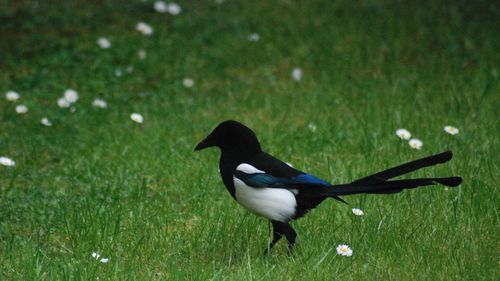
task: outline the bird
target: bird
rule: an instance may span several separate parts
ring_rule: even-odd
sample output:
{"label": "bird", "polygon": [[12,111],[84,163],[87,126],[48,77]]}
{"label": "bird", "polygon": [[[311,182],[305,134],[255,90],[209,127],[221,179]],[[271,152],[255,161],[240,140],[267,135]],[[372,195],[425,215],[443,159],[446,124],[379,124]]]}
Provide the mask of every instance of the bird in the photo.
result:
{"label": "bird", "polygon": [[452,151],[447,151],[387,169],[344,184],[334,184],[313,175],[301,171],[263,151],[255,132],[240,122],[232,120],[226,120],[216,126],[210,134],[195,146],[194,152],[214,146],[220,148],[219,168],[223,183],[233,198],[242,206],[257,215],[265,217],[271,222],[273,229],[273,238],[264,251],[266,255],[284,235],[287,241],[289,254],[293,253],[297,235],[290,222],[302,217],[329,197],[344,203],[348,204],[341,196],[360,194],[391,194],[418,187],[439,184],[452,187],[460,185],[463,179],[459,176],[445,177],[435,177],[392,180],[391,179],[422,168],[448,162],[452,157]]}

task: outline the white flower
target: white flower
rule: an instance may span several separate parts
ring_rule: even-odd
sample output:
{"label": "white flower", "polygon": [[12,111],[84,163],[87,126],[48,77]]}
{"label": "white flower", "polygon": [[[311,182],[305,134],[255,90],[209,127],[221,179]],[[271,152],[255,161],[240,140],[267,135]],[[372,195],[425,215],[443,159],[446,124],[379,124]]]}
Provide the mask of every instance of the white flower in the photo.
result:
{"label": "white flower", "polygon": [[422,148],[423,144],[423,142],[421,140],[417,139],[411,139],[410,141],[409,139],[409,144],[411,148],[419,150]]}
{"label": "white flower", "polygon": [[47,117],[43,117],[45,118],[42,118],[40,122],[42,122],[40,123],[46,126],[52,126],[52,124],[48,118]]}
{"label": "white flower", "polygon": [[141,114],[137,113],[132,113],[130,116],[131,120],[133,120],[135,122],[139,123],[143,123],[143,116]]}
{"label": "white flower", "polygon": [[97,46],[98,44],[100,48],[105,49],[109,48],[111,47],[111,43],[110,42],[107,38],[103,37],[99,37],[97,41]]}
{"label": "white flower", "polygon": [[302,70],[299,68],[297,67],[292,70],[292,75],[291,73],[292,78],[296,81],[300,81],[302,78]]}
{"label": "white flower", "polygon": [[24,113],[28,112],[28,107],[25,105],[21,104],[21,105],[16,106],[15,111],[19,114],[26,114]]}
{"label": "white flower", "polygon": [[98,259],[99,259],[100,255],[99,253],[95,252],[93,252],[92,255],[93,258]]}
{"label": "white flower", "polygon": [[194,80],[190,78],[187,78],[183,79],[183,86],[186,88],[190,88],[194,86]]}
{"label": "white flower", "polygon": [[70,104],[76,102],[78,99],[78,94],[75,90],[71,89],[67,89],[64,94],[64,97]]}
{"label": "white flower", "polygon": [[338,254],[342,256],[347,256],[349,257],[353,255],[353,251],[352,250],[349,246],[345,244],[340,244],[342,245],[338,245],[338,247],[336,249]]}
{"label": "white flower", "polygon": [[103,100],[98,98],[95,98],[93,102],[92,101],[92,105],[95,107],[102,108],[107,108],[107,104],[106,101]]}
{"label": "white flower", "polygon": [[136,26],[136,30],[140,32],[144,35],[151,35],[153,32],[153,28],[149,25],[143,22],[138,22]]}
{"label": "white flower", "polygon": [[448,133],[448,134],[455,135],[459,133],[459,130],[455,127],[447,125],[447,126],[444,127],[444,131]]}
{"label": "white flower", "polygon": [[316,125],[314,123],[310,123],[309,122],[308,127],[311,132],[315,132],[317,129]]}
{"label": "white flower", "polygon": [[67,108],[69,107],[71,103],[70,102],[65,99],[67,98],[61,97],[63,98],[59,98],[57,101],[58,106],[62,108]]}
{"label": "white flower", "polygon": [[250,41],[255,42],[260,40],[260,38],[259,34],[255,33],[252,33],[248,35],[247,39]]}
{"label": "white flower", "polygon": [[353,214],[357,216],[361,216],[365,214],[364,213],[361,209],[357,208],[353,208],[352,211]]}
{"label": "white flower", "polygon": [[17,101],[20,97],[20,95],[16,92],[12,91],[8,91],[6,94],[6,99],[9,101],[13,101],[13,102]]}
{"label": "white flower", "polygon": [[134,67],[129,65],[129,66],[126,67],[126,72],[129,74],[133,73],[134,69]]}
{"label": "white flower", "polygon": [[168,5],[167,9],[169,14],[173,15],[177,15],[181,13],[182,10],[180,6],[176,3],[173,2],[169,4]]}
{"label": "white flower", "polygon": [[411,137],[411,133],[407,130],[403,128],[396,130],[396,134],[400,139],[409,140]]}
{"label": "white flower", "polygon": [[15,161],[14,161],[11,159],[7,157],[0,157],[0,164],[6,166],[12,167],[15,166]]}
{"label": "white flower", "polygon": [[110,259],[108,258],[103,258],[99,261],[102,263],[108,263]]}
{"label": "white flower", "polygon": [[146,58],[147,56],[147,54],[145,50],[143,49],[139,49],[138,54],[139,59],[142,60]]}
{"label": "white flower", "polygon": [[154,7],[155,11],[160,12],[158,13],[163,13],[167,12],[168,8],[167,9],[167,4],[165,2],[161,1],[157,1],[154,3]]}
{"label": "white flower", "polygon": [[116,69],[115,71],[115,75],[116,77],[120,77],[124,74],[123,73],[121,69]]}

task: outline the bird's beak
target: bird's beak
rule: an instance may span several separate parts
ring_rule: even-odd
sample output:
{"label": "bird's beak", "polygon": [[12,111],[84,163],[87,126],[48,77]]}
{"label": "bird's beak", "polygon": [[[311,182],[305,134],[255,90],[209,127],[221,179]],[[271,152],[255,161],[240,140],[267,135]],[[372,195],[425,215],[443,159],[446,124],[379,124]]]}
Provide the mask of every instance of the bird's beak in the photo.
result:
{"label": "bird's beak", "polygon": [[206,148],[214,146],[216,144],[213,144],[211,140],[208,139],[210,138],[206,138],[200,142],[195,148],[194,151],[198,151]]}

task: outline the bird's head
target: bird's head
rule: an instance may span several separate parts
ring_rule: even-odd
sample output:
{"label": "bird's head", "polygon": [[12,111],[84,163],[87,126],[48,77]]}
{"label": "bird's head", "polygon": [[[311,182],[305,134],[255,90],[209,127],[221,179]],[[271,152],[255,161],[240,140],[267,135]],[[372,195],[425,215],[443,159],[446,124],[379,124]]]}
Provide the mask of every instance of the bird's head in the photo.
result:
{"label": "bird's head", "polygon": [[203,140],[193,149],[196,151],[211,147],[219,147],[223,151],[229,151],[260,152],[261,148],[258,140],[255,134],[251,129],[236,121],[228,120],[221,123]]}

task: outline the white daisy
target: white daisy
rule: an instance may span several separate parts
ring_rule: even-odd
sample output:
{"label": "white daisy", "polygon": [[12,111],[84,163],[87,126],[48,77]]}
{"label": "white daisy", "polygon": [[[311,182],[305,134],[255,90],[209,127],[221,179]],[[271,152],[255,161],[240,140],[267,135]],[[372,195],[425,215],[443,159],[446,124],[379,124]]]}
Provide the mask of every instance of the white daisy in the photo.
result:
{"label": "white daisy", "polygon": [[342,256],[347,256],[349,257],[353,255],[353,251],[352,250],[349,246],[345,244],[340,244],[342,245],[338,245],[338,247],[336,249],[338,254]]}
{"label": "white daisy", "polygon": [[76,102],[78,99],[78,94],[75,90],[71,89],[67,89],[64,94],[64,97],[70,104]]}
{"label": "white daisy", "polygon": [[302,78],[302,70],[299,68],[297,67],[292,70],[292,75],[291,73],[292,78],[296,81],[300,81]]}
{"label": "white daisy", "polygon": [[146,58],[147,56],[147,54],[145,50],[143,49],[139,49],[138,54],[139,59],[142,60]]}
{"label": "white daisy", "polygon": [[17,101],[20,97],[20,95],[16,92],[12,91],[8,91],[5,96],[8,101],[13,101],[13,102]]}
{"label": "white daisy", "polygon": [[167,9],[168,13],[172,15],[176,15],[180,14],[182,10],[180,6],[176,3],[173,2],[168,4]]}
{"label": "white daisy", "polygon": [[2,157],[4,156],[0,157],[0,165],[2,165],[6,166],[11,167],[15,166],[15,161],[14,161],[11,159],[7,157]]}
{"label": "white daisy", "polygon": [[447,125],[447,126],[444,127],[444,131],[448,133],[448,134],[455,135],[459,133],[459,129],[455,127]]}
{"label": "white daisy", "polygon": [[98,259],[99,259],[100,255],[99,253],[95,252],[93,252],[92,255],[93,258]]}
{"label": "white daisy", "polygon": [[116,77],[120,77],[124,74],[123,73],[121,69],[116,69],[115,71],[115,75]]}
{"label": "white daisy", "polygon": [[28,107],[26,105],[20,104],[22,105],[18,105],[15,107],[15,111],[19,114],[24,114],[28,112]]}
{"label": "white daisy", "polygon": [[97,44],[98,46],[103,49],[106,49],[111,47],[111,43],[108,39],[104,37],[100,37],[99,39],[98,37]]}
{"label": "white daisy", "polygon": [[131,120],[133,120],[135,122],[139,123],[143,123],[143,116],[141,114],[137,113],[132,113],[130,116]]}
{"label": "white daisy", "polygon": [[57,101],[58,106],[62,108],[68,108],[71,104],[70,102],[65,99],[67,98],[61,97],[63,98],[59,98]]}
{"label": "white daisy", "polygon": [[396,134],[400,139],[409,140],[411,137],[411,133],[407,130],[403,128],[396,130]]}
{"label": "white daisy", "polygon": [[136,30],[140,32],[144,35],[151,35],[153,32],[153,28],[149,25],[143,22],[138,22],[136,26]]}
{"label": "white daisy", "polygon": [[365,214],[364,213],[361,209],[357,208],[353,208],[352,211],[353,214],[357,216],[361,216]]}
{"label": "white daisy", "polygon": [[194,86],[194,80],[190,78],[187,78],[183,79],[183,86],[186,88],[190,88]]}
{"label": "white daisy", "polygon": [[92,101],[92,105],[95,107],[102,108],[107,108],[107,102],[101,99],[97,98],[95,98],[93,102]]}
{"label": "white daisy", "polygon": [[256,42],[260,40],[260,37],[258,33],[253,33],[249,34],[247,38],[249,41]]}
{"label": "white daisy", "polygon": [[110,259],[108,258],[103,258],[99,261],[102,263],[108,263]]}
{"label": "white daisy", "polygon": [[317,130],[317,126],[313,123],[309,123],[308,125],[308,129],[312,132],[315,132]]}
{"label": "white daisy", "polygon": [[43,117],[45,118],[42,118],[40,122],[45,126],[52,126],[52,124],[48,118],[47,117]]}
{"label": "white daisy", "polygon": [[420,150],[422,147],[423,146],[423,142],[421,140],[417,139],[410,139],[409,142],[410,147],[414,149]]}
{"label": "white daisy", "polygon": [[158,13],[163,13],[167,12],[168,8],[166,3],[163,1],[157,1],[154,3],[154,7],[155,11],[160,12]]}

